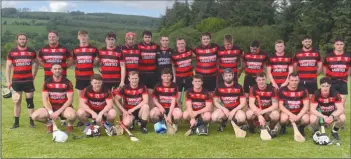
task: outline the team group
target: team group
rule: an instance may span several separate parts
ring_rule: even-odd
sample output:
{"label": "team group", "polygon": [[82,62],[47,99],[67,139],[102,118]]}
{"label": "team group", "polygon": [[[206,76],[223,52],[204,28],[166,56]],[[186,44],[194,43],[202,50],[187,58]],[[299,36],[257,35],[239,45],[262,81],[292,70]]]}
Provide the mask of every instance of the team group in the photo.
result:
{"label": "team group", "polygon": [[[117,108],[122,123],[130,129],[135,128],[135,122],[139,125],[141,132],[148,133],[146,126],[148,122],[157,122],[163,119],[172,124],[173,129],[177,129],[177,123],[182,119],[189,121],[192,129],[196,127],[200,121],[206,125],[211,122],[219,123],[218,131],[223,131],[228,120],[232,120],[244,130],[246,125],[251,133],[255,133],[255,127],[261,127],[266,126],[271,129],[272,135],[276,135],[280,127],[280,134],[286,133],[286,125],[290,122],[295,122],[301,134],[305,135],[304,130],[307,125],[311,126],[314,131],[318,130],[319,117],[323,119],[326,124],[334,123],[331,132],[334,139],[339,139],[338,131],[344,124],[346,118],[344,109],[347,93],[347,82],[351,64],[351,54],[344,52],[344,39],[336,38],[334,42],[334,50],[330,52],[322,59],[318,51],[312,47],[312,38],[306,35],[302,40],[303,47],[295,53],[294,57],[288,57],[284,51],[284,41],[278,39],[275,43],[275,53],[270,56],[260,48],[260,44],[256,39],[250,43],[250,52],[244,53],[239,46],[234,45],[232,36],[227,34],[224,38],[224,46],[219,46],[211,42],[211,34],[206,32],[201,35],[201,45],[193,49],[187,48],[185,39],[181,37],[176,38],[176,50],[168,47],[169,40],[167,36],[160,36],[160,45],[151,42],[152,32],[144,31],[142,35],[142,42],[136,44],[136,34],[132,32],[125,33],[125,44],[117,47],[116,40],[116,34],[112,32],[107,33],[105,40],[106,44],[105,48],[99,49],[89,44],[88,32],[81,29],[78,33],[79,46],[70,51],[59,43],[59,35],[54,30],[48,33],[48,44],[37,52],[27,46],[28,37],[24,34],[17,34],[17,46],[9,52],[6,65],[6,79],[7,87],[12,88],[16,93],[12,95],[15,122],[11,129],[19,128],[19,119],[21,108],[22,91],[24,93],[30,118],[30,126],[34,128],[34,120],[46,123],[49,132],[52,132],[52,121],[60,118],[68,121],[67,131],[71,132],[76,118],[86,126],[85,131],[91,126],[89,117],[105,128],[108,135],[117,115]],[[36,76],[39,65],[44,68],[45,78],[42,88],[42,95],[43,107],[34,111],[33,94],[35,90],[33,81]],[[76,112],[72,106],[73,100],[73,85],[66,77],[67,69],[75,64],[75,71],[76,87],[79,97],[79,107]],[[243,71],[245,76],[243,86],[237,82]],[[317,85],[317,78],[320,73],[325,75],[320,80],[320,90]],[[94,74],[94,65],[99,65],[100,74]],[[195,67],[192,63],[194,58],[196,62]]]}

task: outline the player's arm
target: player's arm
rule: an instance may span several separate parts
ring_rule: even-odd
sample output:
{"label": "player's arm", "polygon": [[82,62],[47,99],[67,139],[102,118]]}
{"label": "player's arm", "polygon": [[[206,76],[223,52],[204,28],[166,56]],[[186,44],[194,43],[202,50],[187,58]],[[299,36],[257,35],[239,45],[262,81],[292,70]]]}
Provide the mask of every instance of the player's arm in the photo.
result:
{"label": "player's arm", "polygon": [[334,115],[332,116],[337,117],[344,113],[344,109],[345,111],[343,104],[342,99],[339,93],[336,98],[335,104],[336,110],[337,111],[335,111],[330,115]]}
{"label": "player's arm", "polygon": [[310,108],[310,112],[315,115],[322,118],[327,117],[324,115],[318,111],[317,112],[318,102],[315,102],[315,96],[313,95],[311,99]]}
{"label": "player's arm", "polygon": [[173,82],[176,82],[176,67],[174,63],[172,61],[172,68],[173,78]]}
{"label": "player's arm", "polygon": [[173,97],[172,98],[170,108],[170,110],[168,114],[169,119],[172,115],[173,113],[173,111],[176,105],[176,101],[177,97],[175,96]]}
{"label": "player's arm", "polygon": [[186,102],[186,110],[191,118],[193,118],[192,115],[194,111],[193,112],[192,105],[192,100],[187,97]]}
{"label": "player's arm", "polygon": [[67,100],[59,110],[56,110],[60,112],[60,114],[68,107],[72,105],[73,101],[73,98],[74,94],[72,89],[72,92],[67,92],[66,97],[67,95]]}
{"label": "player's arm", "polygon": [[124,84],[122,86],[126,83],[124,83],[126,75],[126,70],[125,63],[123,60],[121,63],[120,61],[121,73],[121,82],[120,83]]}
{"label": "player's arm", "polygon": [[5,79],[6,77],[7,87],[10,88],[11,87],[10,84],[11,83],[10,79],[12,67],[13,65],[12,66],[12,61],[11,60],[7,60],[6,63],[6,71],[5,69],[6,74]]}
{"label": "player's arm", "polygon": [[270,80],[270,82],[271,82],[273,86],[277,85],[273,77],[271,72],[272,68],[270,65],[266,65],[266,69],[267,75]]}
{"label": "player's arm", "polygon": [[142,94],[142,99],[143,99],[138,105],[133,108],[133,111],[136,110],[140,109],[143,105],[148,104],[148,92]]}
{"label": "player's arm", "polygon": [[[159,102],[156,96],[154,95],[153,94],[153,98],[152,98],[154,103],[160,110],[165,109],[163,107]],[[154,91],[155,93],[155,90]]]}
{"label": "player's arm", "polygon": [[95,57],[93,61],[93,65],[98,65],[100,60],[99,57]]}
{"label": "player's arm", "polygon": [[[244,57],[240,58],[241,64],[241,66],[238,70],[238,78],[240,78],[240,76],[244,70],[246,66],[246,64],[243,58]],[[244,54],[244,53],[243,52],[243,54]]]}
{"label": "player's arm", "polygon": [[120,102],[122,98],[121,96],[117,94],[113,99],[114,100],[116,104],[118,109],[123,113],[121,114],[127,114],[127,112],[125,108],[124,108]]}
{"label": "player's arm", "polygon": [[247,104],[246,97],[245,96],[241,96],[240,99],[240,103],[237,107],[232,110],[233,111],[237,112],[239,110],[243,109]]}
{"label": "player's arm", "polygon": [[[294,70],[293,66],[294,67],[293,65],[289,65],[288,69],[288,75],[290,75],[289,74],[291,74]],[[288,85],[288,79],[289,77],[290,76],[287,76],[286,80],[285,81],[281,86],[285,86]]]}
{"label": "player's arm", "polygon": [[274,110],[278,109],[278,102],[276,97],[272,97],[271,101],[272,99],[272,105],[270,106],[266,109],[262,110],[262,114],[263,114],[274,111]]}
{"label": "player's arm", "polygon": [[221,103],[221,101],[219,97],[218,96],[214,96],[216,97],[213,97],[213,104],[216,108],[220,109],[225,108]]}
{"label": "player's arm", "polygon": [[44,63],[43,59],[39,56],[38,55],[37,60],[39,65],[43,67],[44,67]]}
{"label": "player's arm", "polygon": [[38,59],[36,58],[32,61],[34,61],[33,66],[34,70],[33,71],[33,78],[35,79],[36,76],[38,71],[39,65]]}
{"label": "player's arm", "polygon": [[53,111],[51,104],[50,104],[48,99],[49,97],[49,96],[47,91],[42,91],[42,97],[43,105],[50,115],[54,112]]}
{"label": "player's arm", "polygon": [[279,100],[279,108],[281,111],[282,112],[288,115],[289,116],[294,116],[294,114],[289,111],[284,105],[284,101],[283,100]]}
{"label": "player's arm", "polygon": [[111,109],[113,109],[113,103],[112,98],[107,98],[106,100],[105,98],[106,104],[106,106],[104,108],[99,114],[104,114],[110,110]]}
{"label": "player's arm", "polygon": [[73,65],[74,61],[73,57],[68,57],[67,60],[66,64],[68,69],[70,67]]}
{"label": "player's arm", "polygon": [[299,120],[302,116],[308,112],[309,108],[310,101],[309,100],[309,96],[306,96],[308,97],[304,99],[303,102],[303,107],[301,111],[297,114],[297,117]]}

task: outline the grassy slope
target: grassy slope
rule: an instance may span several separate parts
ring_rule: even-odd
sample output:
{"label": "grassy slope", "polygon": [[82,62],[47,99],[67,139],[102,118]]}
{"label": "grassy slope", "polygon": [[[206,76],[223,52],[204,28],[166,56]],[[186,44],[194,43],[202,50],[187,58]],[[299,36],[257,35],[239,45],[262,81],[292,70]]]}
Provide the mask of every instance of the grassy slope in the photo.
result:
{"label": "grassy slope", "polygon": [[[223,133],[215,132],[218,125],[212,124],[210,127],[210,133],[209,137],[197,136],[186,137],[183,135],[187,129],[188,124],[181,124],[179,132],[174,136],[161,135],[151,132],[153,129],[152,124],[147,124],[151,133],[144,135],[137,130],[131,131],[140,139],[139,143],[132,143],[126,135],[110,137],[106,136],[104,132],[100,138],[95,138],[74,140],[70,137],[66,143],[55,143],[51,141],[51,134],[47,134],[45,125],[37,122],[35,129],[29,128],[28,115],[25,106],[22,106],[22,111],[20,121],[20,128],[15,130],[10,130],[13,120],[13,107],[10,99],[2,99],[2,154],[4,158],[31,157],[58,157],[62,158],[75,157],[103,158],[118,157],[208,157],[212,158],[237,157],[330,157],[350,157],[350,104],[350,99],[348,99],[347,110],[347,131],[341,131],[341,136],[343,140],[341,147],[331,146],[316,146],[312,141],[311,137],[307,138],[307,142],[303,143],[297,143],[293,141],[292,129],[288,128],[288,134],[266,142],[261,141],[258,134],[248,134],[247,138],[243,139],[236,139],[233,133],[231,126],[227,127]],[[40,70],[36,81],[35,80],[36,90],[34,100],[36,109],[42,106],[41,103],[40,91],[43,77],[43,70]],[[68,74],[70,80],[74,83],[73,71],[70,69]],[[73,132],[80,135],[80,130],[76,129]],[[77,95],[73,106],[77,107]],[[239,83],[243,84],[243,78],[242,76]],[[307,136],[311,133],[306,129]],[[58,127],[64,130],[64,128]]]}

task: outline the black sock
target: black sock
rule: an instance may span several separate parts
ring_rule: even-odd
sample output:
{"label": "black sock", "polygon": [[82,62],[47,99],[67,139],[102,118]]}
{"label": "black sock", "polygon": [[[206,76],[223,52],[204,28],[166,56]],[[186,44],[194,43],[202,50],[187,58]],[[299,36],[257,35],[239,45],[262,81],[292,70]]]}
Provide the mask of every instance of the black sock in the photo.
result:
{"label": "black sock", "polygon": [[226,127],[226,124],[228,120],[227,118],[225,121],[224,119],[221,123],[221,126]]}
{"label": "black sock", "polygon": [[147,123],[145,120],[140,120],[140,124],[141,122],[140,128],[145,128]]}
{"label": "black sock", "polygon": [[31,125],[32,124],[34,124],[34,122],[32,118],[30,117],[29,117]]}
{"label": "black sock", "polygon": [[335,132],[338,132],[339,128],[338,129],[335,125],[333,129]]}
{"label": "black sock", "polygon": [[19,117],[15,117],[15,124],[18,125],[19,123]]}

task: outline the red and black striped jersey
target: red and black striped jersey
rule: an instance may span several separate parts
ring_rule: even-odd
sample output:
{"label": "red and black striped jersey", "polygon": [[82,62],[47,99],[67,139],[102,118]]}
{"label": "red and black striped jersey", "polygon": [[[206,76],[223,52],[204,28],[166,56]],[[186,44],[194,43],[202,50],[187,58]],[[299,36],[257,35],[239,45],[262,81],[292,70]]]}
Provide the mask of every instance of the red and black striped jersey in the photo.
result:
{"label": "red and black striped jersey", "polygon": [[304,105],[303,106],[303,101],[305,100],[309,100],[309,95],[307,90],[302,86],[297,86],[299,87],[295,90],[288,90],[290,89],[286,86],[279,88],[279,100],[280,102],[283,101],[283,105],[291,112],[295,114],[298,114],[302,109]]}
{"label": "red and black striped jersey", "polygon": [[196,65],[195,70],[196,74],[200,74],[206,76],[215,76],[217,73],[217,58],[219,46],[216,44],[212,43],[207,46],[200,46],[195,49],[196,61]]}
{"label": "red and black striped jersey", "polygon": [[186,49],[185,52],[180,52],[177,50],[172,56],[172,62],[175,66],[176,72],[176,77],[189,77],[193,76],[193,72],[192,57],[192,53],[193,53],[191,49]]}
{"label": "red and black striped jersey", "polygon": [[120,82],[121,80],[121,68],[120,64],[124,62],[122,57],[122,53],[119,47],[117,47],[114,49],[109,49],[105,47],[101,49],[100,48],[98,56],[100,64],[100,70],[103,80],[104,83],[113,83]]}
{"label": "red and black striped jersey", "polygon": [[156,71],[156,64],[157,66],[156,58],[156,54],[159,49],[159,46],[156,44],[152,42],[148,45],[143,42],[142,42],[138,44],[139,51],[140,49],[141,58],[139,62],[139,66],[138,68],[140,72],[155,73]]}
{"label": "red and black striped jersey", "polygon": [[129,83],[122,88],[121,89],[115,88],[117,89],[113,90],[113,95],[117,95],[123,98],[123,103],[124,101],[123,107],[126,109],[131,109],[133,108],[143,101],[142,95],[144,94],[148,95],[148,92],[146,86],[142,84],[139,84],[137,88],[132,88]]}
{"label": "red and black striped jersey", "polygon": [[340,95],[336,90],[332,89],[331,88],[329,94],[327,97],[323,97],[321,94],[321,90],[319,88],[312,97],[311,99],[311,103],[316,104],[318,104],[317,108],[320,107],[323,115],[331,114],[331,113],[336,110],[335,102],[336,103],[341,103],[342,101],[342,99]]}
{"label": "red and black striped jersey", "polygon": [[272,107],[272,99],[277,99],[277,94],[273,86],[269,84],[267,84],[266,88],[264,90],[260,90],[257,85],[256,83],[254,86],[250,87],[250,97],[255,98],[255,104],[258,108],[259,107],[257,98],[255,97],[258,96],[260,97],[260,101],[262,108],[262,110],[269,108],[271,105]]}
{"label": "red and black striped jersey", "polygon": [[244,94],[244,93],[243,89],[241,85],[237,83],[235,83],[232,85],[228,85],[224,83],[220,83],[216,89],[215,92],[215,97],[218,97],[226,108],[232,109],[240,105],[240,98],[246,98]]}
{"label": "red and black striped jersey", "polygon": [[73,92],[73,87],[71,81],[69,81],[66,77],[62,77],[59,81],[55,81],[52,76],[44,82],[42,89],[43,92],[48,92],[49,100],[50,103],[53,109],[56,110],[60,109],[66,102],[68,100],[67,95],[68,92]]}
{"label": "red and black striped jersey", "polygon": [[32,82],[33,80],[32,70],[33,60],[35,60],[37,57],[36,53],[33,49],[29,48],[21,49],[17,47],[15,48],[14,48],[8,53],[7,60],[12,62],[13,68],[12,82],[15,83]]}
{"label": "red and black striped jersey", "polygon": [[141,59],[140,51],[137,45],[136,44],[132,46],[134,47],[130,47],[126,45],[121,46],[121,49],[120,47],[122,54],[122,60],[125,61],[126,73],[127,76],[129,71],[138,71],[139,64],[139,60]]}
{"label": "red and black striped jersey", "polygon": [[77,47],[74,49],[73,50],[73,57],[75,61],[76,59],[75,74],[76,79],[83,80],[90,80],[90,78],[94,73],[93,66],[94,68],[93,63],[95,58],[98,54],[99,53],[97,48],[90,45],[89,45],[85,47]]}
{"label": "red and black striped jersey", "polygon": [[104,109],[107,104],[106,100],[112,100],[112,96],[110,90],[106,87],[103,86],[100,91],[96,92],[94,91],[92,86],[91,85],[84,89],[81,99],[82,98],[85,100],[87,100],[87,104],[90,108],[91,109],[95,111],[100,111]]}
{"label": "red and black striped jersey", "polygon": [[219,48],[218,52],[219,68],[219,72],[222,73],[223,73],[224,69],[228,68],[232,69],[234,73],[237,73],[238,71],[238,64],[242,56],[243,52],[240,47],[234,45],[231,49],[227,49],[223,46]]}
{"label": "red and black striped jersey", "polygon": [[210,102],[212,101],[210,93],[204,87],[200,92],[196,92],[193,88],[189,88],[186,92],[186,101],[191,101],[193,111],[197,111],[202,109],[205,108],[206,104],[206,102]]}
{"label": "red and black striped jersey", "polygon": [[157,63],[157,69],[160,70],[164,69],[165,68],[172,68],[172,55],[174,51],[172,49],[168,48],[164,50],[161,48],[157,51],[156,55]]}
{"label": "red and black striped jersey", "polygon": [[318,62],[321,62],[321,58],[319,52],[315,49],[313,49],[309,51],[300,50],[296,53],[293,60],[295,65],[296,63],[297,65],[297,67],[299,78],[304,81],[307,80],[316,80],[317,78],[317,67]]}
{"label": "red and black striped jersey", "polygon": [[347,53],[345,52],[341,55],[336,55],[333,51],[332,53],[328,53],[325,58],[323,64],[326,69],[326,75],[332,78],[333,79],[338,79],[343,80],[347,82],[348,80],[348,76],[349,70],[351,66],[351,53]]}
{"label": "red and black striped jersey", "polygon": [[153,92],[153,98],[156,98],[161,105],[165,108],[170,108],[172,99],[173,99],[177,98],[178,88],[176,84],[172,82],[171,83],[169,86],[165,86],[162,82],[156,84]]}
{"label": "red and black striped jersey", "polygon": [[52,76],[53,74],[51,71],[51,64],[55,63],[59,63],[61,66],[63,70],[62,75],[65,77],[67,74],[67,62],[66,64],[67,59],[71,58],[72,56],[71,51],[65,47],[60,44],[56,45],[58,46],[52,47],[49,45],[47,45],[40,49],[38,56],[38,58],[44,62],[44,69],[45,77],[47,78]]}
{"label": "red and black striped jersey", "polygon": [[275,82],[278,84],[281,84],[285,82],[289,73],[289,67],[292,66],[292,58],[285,55],[283,56],[277,56],[275,53],[274,55],[269,57],[266,65],[271,68],[271,73]]}
{"label": "red and black striped jersey", "polygon": [[259,50],[258,54],[256,54],[249,52],[244,54],[243,57],[243,62],[244,62],[246,67],[245,68],[245,74],[248,75],[254,76],[254,77],[259,73],[264,71],[264,66],[266,63],[268,59],[268,54],[265,52],[261,50]]}

